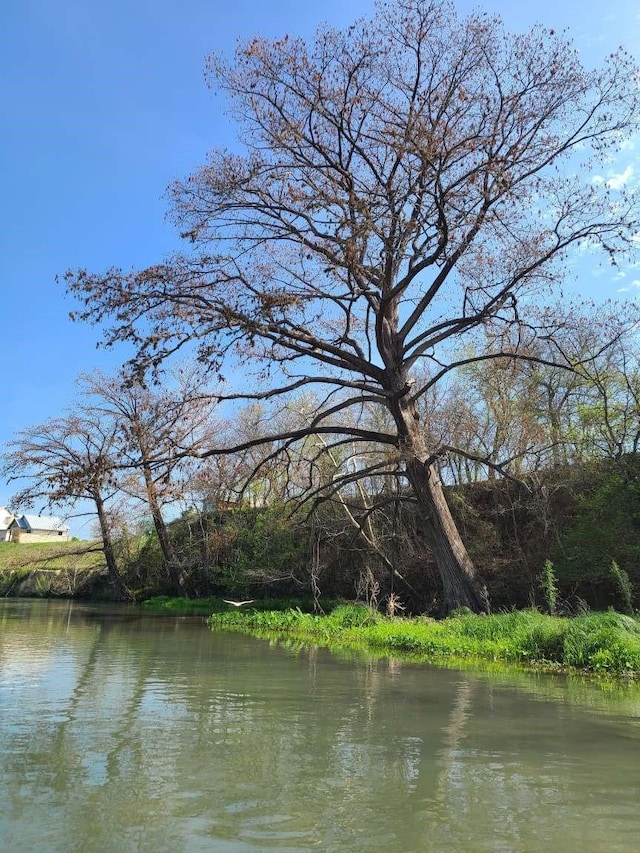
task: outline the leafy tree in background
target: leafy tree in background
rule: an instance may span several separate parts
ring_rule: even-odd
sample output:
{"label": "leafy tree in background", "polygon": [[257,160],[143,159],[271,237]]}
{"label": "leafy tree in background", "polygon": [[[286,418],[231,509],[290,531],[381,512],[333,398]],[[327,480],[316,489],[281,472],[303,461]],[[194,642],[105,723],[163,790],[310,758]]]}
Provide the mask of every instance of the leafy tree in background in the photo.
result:
{"label": "leafy tree in background", "polygon": [[[579,308],[563,305],[545,308],[537,325],[555,326],[554,335],[529,342],[526,349],[520,348],[520,358],[503,357],[487,361],[471,361],[460,369],[444,400],[432,402],[431,411],[425,410],[425,421],[429,416],[439,434],[453,436],[453,444],[467,454],[448,457],[448,479],[461,483],[492,478],[497,470],[519,478],[548,469],[587,461],[592,458],[617,458],[637,450],[640,439],[640,382],[638,329],[640,316],[636,303],[612,303],[596,307],[590,303]],[[480,355],[492,346],[490,340],[479,339],[463,353]],[[482,458],[494,460],[495,470],[483,463]]]}
{"label": "leafy tree in background", "polygon": [[[467,606],[478,612],[487,609],[485,592],[448,508],[439,473],[439,459],[458,450],[448,436],[434,442],[423,426],[420,405],[437,387],[445,395],[457,368],[498,358],[536,359],[531,342],[554,331],[528,312],[533,300],[560,282],[565,258],[572,247],[600,247],[614,260],[631,247],[639,227],[637,201],[590,179],[591,170],[639,128],[637,69],[623,50],[609,56],[601,68],[586,70],[565,37],[539,26],[521,35],[506,33],[499,19],[480,12],[460,19],[451,3],[398,0],[377,5],[375,15],[342,31],[321,27],[312,43],[285,36],[276,42],[258,38],[239,45],[231,62],[214,55],[207,66],[211,86],[227,94],[245,153],[213,150],[204,166],[172,188],[173,215],[191,249],[138,273],[69,271],[65,282],[81,304],[75,318],[105,325],[105,344],[127,342],[136,348],[135,369],[142,374],[183,348],[195,347],[202,363],[218,374],[254,362],[259,380],[227,395],[255,399],[287,395],[313,383],[319,402],[311,420],[299,429],[275,430],[228,448],[211,448],[204,454],[266,446],[283,454],[310,435],[323,435],[332,448],[361,441],[387,450],[360,473],[408,481],[442,579],[444,611]],[[357,423],[362,406],[383,408],[389,428],[372,429]],[[486,348],[465,358],[453,354],[483,329]]]}

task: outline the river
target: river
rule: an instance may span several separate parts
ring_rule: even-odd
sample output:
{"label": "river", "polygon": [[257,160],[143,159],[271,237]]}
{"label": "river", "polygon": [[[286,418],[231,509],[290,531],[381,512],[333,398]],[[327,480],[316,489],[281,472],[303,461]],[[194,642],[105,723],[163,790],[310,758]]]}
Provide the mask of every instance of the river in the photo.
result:
{"label": "river", "polygon": [[314,851],[418,853],[425,851],[533,851],[637,851],[640,847],[640,692],[634,687],[607,689],[560,677],[463,672],[389,660],[348,660],[319,649],[291,650],[242,635],[211,632],[200,618],[145,615],[133,608],[72,602],[3,599],[0,606],[0,850],[12,852],[160,851],[233,853]]}

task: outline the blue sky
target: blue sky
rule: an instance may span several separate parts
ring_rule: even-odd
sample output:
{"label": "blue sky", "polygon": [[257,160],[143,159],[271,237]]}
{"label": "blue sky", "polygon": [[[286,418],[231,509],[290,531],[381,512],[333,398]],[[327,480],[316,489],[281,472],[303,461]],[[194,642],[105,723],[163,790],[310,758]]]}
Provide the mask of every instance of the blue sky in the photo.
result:
{"label": "blue sky", "polygon": [[[233,143],[233,130],[223,113],[223,102],[204,86],[204,56],[213,51],[232,52],[237,37],[296,35],[310,36],[321,20],[341,26],[372,9],[372,0],[326,0],[320,5],[297,0],[153,0],[5,0],[0,36],[2,125],[0,149],[0,291],[3,307],[0,328],[0,358],[3,380],[0,395],[0,446],[20,430],[57,415],[73,401],[75,376],[96,368],[113,369],[123,360],[124,353],[96,351],[99,330],[70,323],[67,316],[72,305],[54,278],[71,266],[100,270],[115,264],[126,268],[154,263],[176,245],[176,235],[164,220],[166,184],[196,168],[210,147]],[[621,43],[640,58],[640,8],[635,0],[612,0],[605,4],[581,0],[541,0],[523,5],[509,0],[489,0],[481,6],[502,15],[508,28],[520,30],[538,21],[558,29],[568,27],[587,64],[595,64]],[[605,267],[581,270],[580,291],[590,298],[631,297],[640,291],[640,267],[619,272]],[[600,179],[635,184],[640,176],[640,141],[631,141],[620,162],[602,167]],[[6,504],[17,486],[0,482],[0,505]],[[466,12],[478,4],[460,0],[457,8]],[[75,534],[88,535],[87,529],[74,526]]]}

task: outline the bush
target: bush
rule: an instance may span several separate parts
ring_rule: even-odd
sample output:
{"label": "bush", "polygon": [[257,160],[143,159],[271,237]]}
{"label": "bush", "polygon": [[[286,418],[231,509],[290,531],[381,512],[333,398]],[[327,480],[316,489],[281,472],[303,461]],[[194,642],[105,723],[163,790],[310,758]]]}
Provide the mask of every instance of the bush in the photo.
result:
{"label": "bush", "polygon": [[633,614],[633,588],[628,575],[624,570],[619,567],[615,560],[612,560],[610,566],[610,573],[619,609],[624,613],[629,614]]}
{"label": "bush", "polygon": [[546,558],[539,579],[539,585],[546,605],[547,611],[550,615],[555,615],[558,595],[557,584],[557,580],[552,562]]}
{"label": "bush", "polygon": [[331,613],[329,618],[335,626],[343,628],[362,627],[373,625],[382,618],[378,613],[366,605],[360,604],[344,604],[336,607]]}

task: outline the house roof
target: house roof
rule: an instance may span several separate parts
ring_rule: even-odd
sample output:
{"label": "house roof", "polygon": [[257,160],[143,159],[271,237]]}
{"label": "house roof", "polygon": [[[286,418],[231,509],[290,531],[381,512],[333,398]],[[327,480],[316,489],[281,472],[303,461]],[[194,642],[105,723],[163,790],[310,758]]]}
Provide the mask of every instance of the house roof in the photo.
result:
{"label": "house roof", "polygon": [[58,532],[62,531],[66,533],[69,529],[59,517],[49,516],[41,516],[28,514],[24,514],[17,519],[17,524],[21,529],[30,530],[36,530]]}
{"label": "house roof", "polygon": [[4,506],[0,506],[0,529],[7,529],[13,520],[15,516]]}

